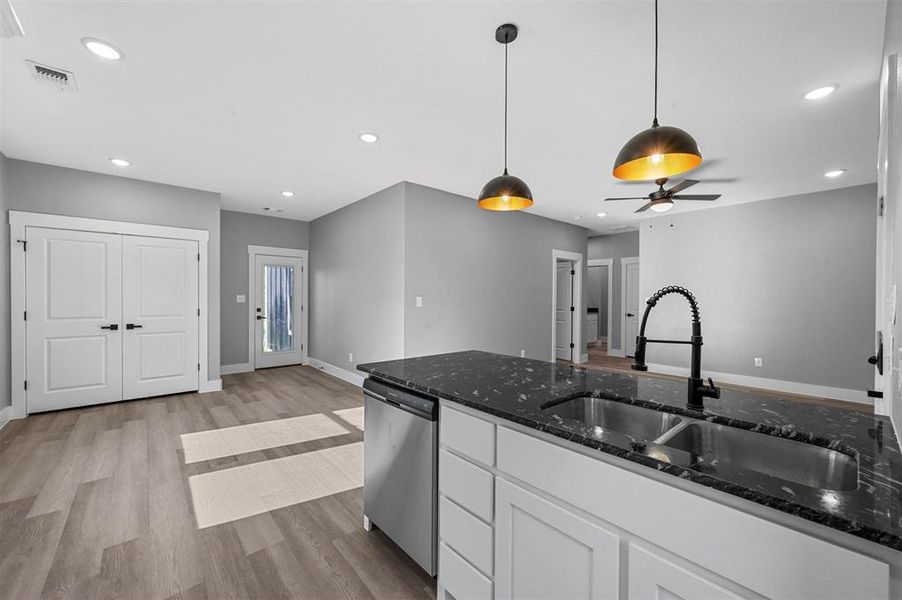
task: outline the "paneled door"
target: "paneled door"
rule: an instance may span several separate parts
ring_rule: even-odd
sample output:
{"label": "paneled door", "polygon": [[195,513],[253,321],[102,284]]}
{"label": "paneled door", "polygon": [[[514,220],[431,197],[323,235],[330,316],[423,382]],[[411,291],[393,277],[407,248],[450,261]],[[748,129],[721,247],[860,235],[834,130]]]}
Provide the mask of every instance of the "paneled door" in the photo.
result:
{"label": "paneled door", "polygon": [[495,572],[495,599],[542,599],[595,600],[619,598],[620,566],[620,541],[617,535],[514,484],[496,477]]}
{"label": "paneled door", "polygon": [[27,249],[26,272],[26,381],[28,412],[38,412],[116,401],[122,398],[121,239],[120,235],[28,227],[26,231]]}
{"label": "paneled door", "polygon": [[198,245],[197,241],[133,236],[127,235],[123,237],[122,301],[123,311],[122,341],[123,345],[122,361],[124,400],[197,390],[199,377],[198,340],[199,303],[198,298]]}
{"label": "paneled door", "polygon": [[624,338],[623,342],[626,356],[630,357],[634,356],[639,327],[639,321],[641,316],[639,288],[639,281],[640,265],[636,259],[623,259],[622,265],[624,312]]}
{"label": "paneled door", "polygon": [[255,281],[253,322],[255,326],[255,339],[254,368],[263,368],[303,363],[302,353],[303,349],[302,343],[301,292],[303,259],[298,257],[262,255],[258,254],[255,258]]}
{"label": "paneled door", "polygon": [[572,309],[573,301],[573,263],[568,261],[557,262],[556,269],[555,300],[555,358],[573,361],[572,332],[573,313]]}

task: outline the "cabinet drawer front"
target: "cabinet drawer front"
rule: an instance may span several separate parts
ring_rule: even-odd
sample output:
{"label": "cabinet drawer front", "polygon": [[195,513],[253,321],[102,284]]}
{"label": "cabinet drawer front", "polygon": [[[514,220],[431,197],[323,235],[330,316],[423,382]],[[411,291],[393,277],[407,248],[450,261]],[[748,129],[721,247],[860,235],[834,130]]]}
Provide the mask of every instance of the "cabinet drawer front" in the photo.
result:
{"label": "cabinet drawer front", "polygon": [[447,498],[442,497],[440,501],[440,534],[443,542],[448,545],[487,576],[491,576],[492,572],[493,552],[493,528],[475,517]]}
{"label": "cabinet drawer front", "polygon": [[453,500],[487,522],[491,522],[493,517],[493,474],[442,449],[439,454],[439,491],[445,496]]}
{"label": "cabinet drawer front", "polygon": [[495,459],[495,425],[446,406],[442,406],[440,413],[440,442],[458,452],[486,465],[493,466]]}
{"label": "cabinet drawer front", "polygon": [[740,585],[771,598],[853,598],[886,599],[889,595],[889,565],[735,508],[724,505],[609,463],[503,427],[498,427],[498,469],[564,501]]}
{"label": "cabinet drawer front", "polygon": [[442,542],[440,546],[439,567],[439,584],[457,600],[492,600],[492,582]]}

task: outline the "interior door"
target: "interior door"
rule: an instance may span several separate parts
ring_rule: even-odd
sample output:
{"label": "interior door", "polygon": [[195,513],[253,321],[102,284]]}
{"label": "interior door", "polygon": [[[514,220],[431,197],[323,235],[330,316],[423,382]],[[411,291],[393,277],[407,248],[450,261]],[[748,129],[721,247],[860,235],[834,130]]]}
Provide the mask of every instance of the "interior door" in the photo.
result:
{"label": "interior door", "polygon": [[199,377],[198,348],[199,299],[198,294],[198,243],[194,241],[132,236],[123,236],[122,300],[124,325],[121,333],[123,341],[122,365],[124,386],[124,398],[129,399],[198,390]]}
{"label": "interior door", "polygon": [[122,392],[121,267],[121,235],[37,228],[26,229],[27,248],[26,259],[26,345],[27,412],[37,412],[110,402],[120,400]]}
{"label": "interior door", "polygon": [[255,255],[255,311],[254,315],[255,331],[255,368],[264,368],[302,363],[302,323],[300,302],[303,258],[263,255]]}
{"label": "interior door", "polygon": [[572,336],[572,325],[573,313],[571,309],[572,305],[573,277],[571,273],[573,268],[571,262],[557,262],[556,272],[555,329],[555,357],[573,361]]}
{"label": "interior door", "polygon": [[625,354],[630,357],[634,356],[639,325],[640,313],[639,282],[639,262],[623,263],[625,287],[624,290],[625,302],[624,306],[625,314],[625,329],[624,333],[625,337],[624,344],[626,349]]}

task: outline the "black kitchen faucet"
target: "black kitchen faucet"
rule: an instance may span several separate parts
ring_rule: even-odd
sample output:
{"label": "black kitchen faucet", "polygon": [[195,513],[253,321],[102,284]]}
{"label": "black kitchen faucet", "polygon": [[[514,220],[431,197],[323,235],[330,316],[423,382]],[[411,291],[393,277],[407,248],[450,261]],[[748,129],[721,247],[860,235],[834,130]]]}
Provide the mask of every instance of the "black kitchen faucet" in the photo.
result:
{"label": "black kitchen faucet", "polygon": [[[708,377],[708,385],[701,379],[701,349],[703,342],[698,304],[693,294],[683,287],[677,286],[668,286],[659,290],[647,300],[647,305],[641,322],[640,329],[636,342],[636,347],[632,369],[640,371],[648,371],[645,361],[646,343],[691,344],[691,367],[688,382],[687,408],[694,411],[704,411],[704,397],[720,398],[720,389],[715,386],[712,379]],[[692,334],[690,340],[669,340],[647,339],[645,335],[646,325],[650,311],[662,297],[672,293],[680,294],[689,302],[692,315]]]}

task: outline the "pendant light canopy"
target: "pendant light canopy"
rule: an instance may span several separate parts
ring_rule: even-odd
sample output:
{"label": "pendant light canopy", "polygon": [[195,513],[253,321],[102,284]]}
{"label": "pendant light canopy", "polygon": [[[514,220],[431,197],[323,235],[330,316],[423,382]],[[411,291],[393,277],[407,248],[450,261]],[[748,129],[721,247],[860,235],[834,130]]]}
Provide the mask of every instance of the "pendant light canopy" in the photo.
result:
{"label": "pendant light canopy", "polygon": [[658,77],[658,0],[655,0],[655,56],[654,79],[654,116],[652,126],[631,138],[621,150],[616,159],[613,171],[615,177],[626,180],[645,180],[671,177],[698,167],[703,160],[696,141],[689,133],[679,128],[667,126],[659,126],[657,115]]}
{"label": "pendant light canopy", "polygon": [[507,164],[508,81],[508,45],[515,40],[518,34],[518,26],[511,24],[505,24],[498,27],[495,33],[495,40],[504,45],[505,51],[504,91],[504,169],[503,174],[492,179],[484,186],[478,198],[477,206],[482,209],[498,211],[513,211],[527,208],[534,203],[530,189],[523,180],[508,173]]}

